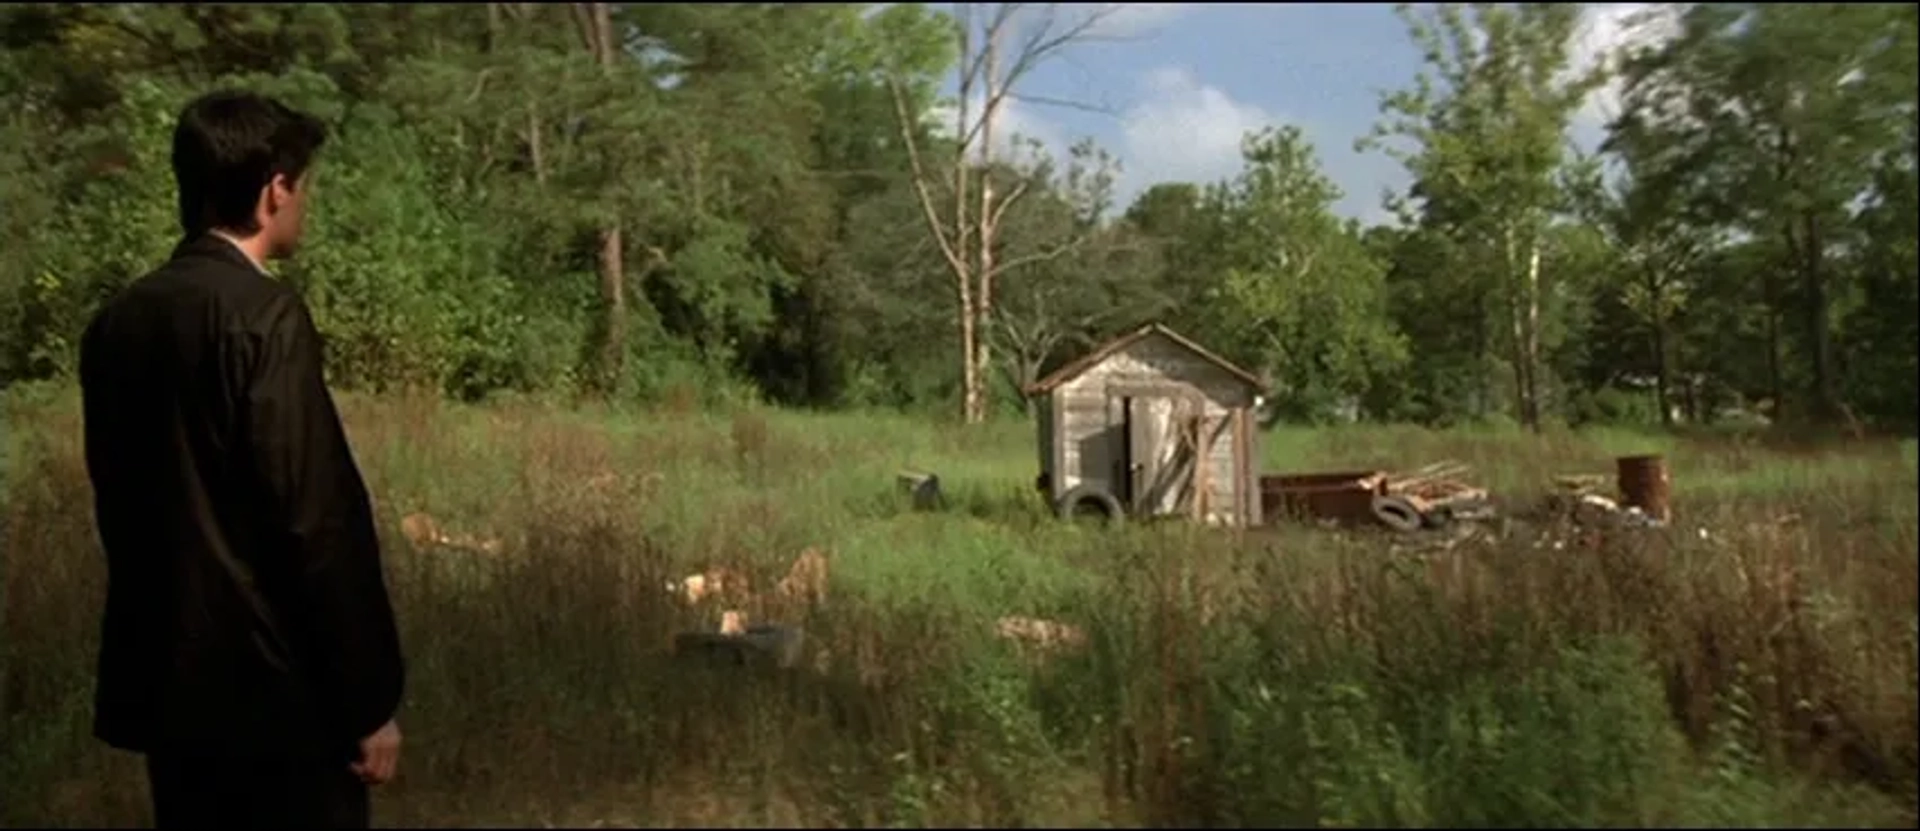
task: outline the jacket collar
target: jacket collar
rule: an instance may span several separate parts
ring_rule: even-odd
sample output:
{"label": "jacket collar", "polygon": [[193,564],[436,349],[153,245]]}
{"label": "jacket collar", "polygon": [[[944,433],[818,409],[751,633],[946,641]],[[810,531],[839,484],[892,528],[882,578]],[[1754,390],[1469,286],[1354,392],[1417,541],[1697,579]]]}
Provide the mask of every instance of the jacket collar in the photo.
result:
{"label": "jacket collar", "polygon": [[213,259],[266,276],[272,276],[264,267],[256,263],[227,238],[217,232],[207,231],[200,234],[184,237],[171,254],[173,259],[192,257]]}

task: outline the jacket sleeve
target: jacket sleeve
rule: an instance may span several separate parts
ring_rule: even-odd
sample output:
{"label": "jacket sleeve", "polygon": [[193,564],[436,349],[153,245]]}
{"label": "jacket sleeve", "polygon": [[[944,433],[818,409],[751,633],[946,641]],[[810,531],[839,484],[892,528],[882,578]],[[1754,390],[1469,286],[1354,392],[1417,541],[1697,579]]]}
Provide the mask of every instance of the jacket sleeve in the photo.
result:
{"label": "jacket sleeve", "polygon": [[402,694],[404,669],[368,494],[323,377],[320,339],[306,306],[290,291],[267,307],[243,398],[249,450],[271,514],[268,520],[287,562],[286,621],[321,700],[348,742],[371,734],[395,714]]}

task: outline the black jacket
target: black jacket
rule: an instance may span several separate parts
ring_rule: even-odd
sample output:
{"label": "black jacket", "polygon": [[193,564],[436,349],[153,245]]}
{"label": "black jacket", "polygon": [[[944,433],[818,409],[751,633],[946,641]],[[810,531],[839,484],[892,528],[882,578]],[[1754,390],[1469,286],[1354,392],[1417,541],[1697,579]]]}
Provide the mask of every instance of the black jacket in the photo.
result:
{"label": "black jacket", "polygon": [[346,754],[396,712],[404,671],[368,495],[323,379],[320,340],[304,301],[291,288],[263,274],[230,242],[211,234],[182,242],[168,263],[126,288],[102,307],[83,336],[80,352],[86,457],[109,578],[99,656],[94,735],[113,746],[134,751],[180,751],[247,755]]}

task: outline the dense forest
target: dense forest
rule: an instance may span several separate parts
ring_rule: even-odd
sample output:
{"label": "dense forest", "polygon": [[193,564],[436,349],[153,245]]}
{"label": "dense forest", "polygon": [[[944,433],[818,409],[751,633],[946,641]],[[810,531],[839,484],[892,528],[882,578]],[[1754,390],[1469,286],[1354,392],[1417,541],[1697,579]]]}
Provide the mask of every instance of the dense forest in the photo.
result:
{"label": "dense forest", "polygon": [[[1705,423],[1751,417],[1854,429],[1912,430],[1920,406],[1920,263],[1916,254],[1916,7],[1911,4],[1658,6],[1640,25],[1660,31],[1588,73],[1569,58],[1583,10],[1578,4],[1472,4],[1402,9],[1425,69],[1380,101],[1379,128],[1356,141],[1403,161],[1413,184],[1390,203],[1397,222],[1368,228],[1332,212],[1340,196],[1301,130],[1282,126],[1245,137],[1243,170],[1224,182],[1160,182],[1129,205],[1115,205],[1113,156],[1087,141],[1060,155],[1005,135],[1003,113],[1037,64],[1092,42],[1101,9],[1033,4],[484,4],[456,5],[245,5],[21,4],[0,11],[0,385],[70,377],[78,334],[101,299],[160,262],[179,239],[168,154],[172,119],[188,97],[227,84],[274,94],[330,123],[306,250],[280,272],[303,287],[327,341],[334,384],[367,391],[429,388],[469,401],[503,393],[631,401],[760,399],[800,407],[911,407],[984,420],[1022,407],[1018,387],[1102,338],[1159,319],[1273,379],[1272,416],[1293,421]],[[1590,157],[1567,140],[1573,113],[1606,83],[1622,92],[1603,147]]]}

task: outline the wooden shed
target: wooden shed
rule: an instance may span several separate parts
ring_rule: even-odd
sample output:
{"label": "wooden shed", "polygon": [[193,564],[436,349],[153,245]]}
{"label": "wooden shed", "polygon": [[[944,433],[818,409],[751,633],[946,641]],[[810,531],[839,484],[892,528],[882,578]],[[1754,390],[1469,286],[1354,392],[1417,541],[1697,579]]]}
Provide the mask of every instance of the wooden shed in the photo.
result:
{"label": "wooden shed", "polygon": [[1024,392],[1036,400],[1041,474],[1036,484],[1062,515],[1118,512],[1135,517],[1188,516],[1210,524],[1260,525],[1258,432],[1253,413],[1268,386],[1264,381],[1156,322],[1113,340],[1028,386]]}

